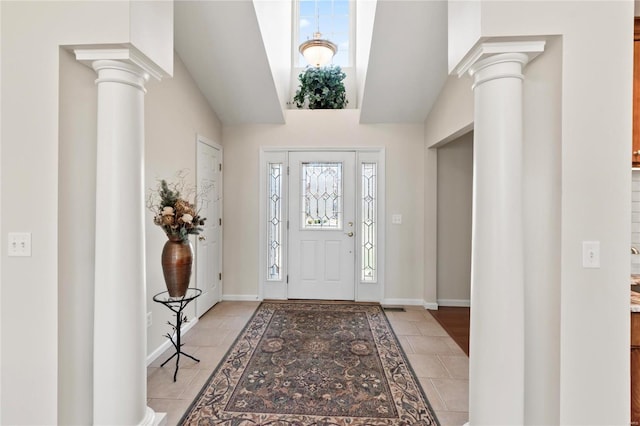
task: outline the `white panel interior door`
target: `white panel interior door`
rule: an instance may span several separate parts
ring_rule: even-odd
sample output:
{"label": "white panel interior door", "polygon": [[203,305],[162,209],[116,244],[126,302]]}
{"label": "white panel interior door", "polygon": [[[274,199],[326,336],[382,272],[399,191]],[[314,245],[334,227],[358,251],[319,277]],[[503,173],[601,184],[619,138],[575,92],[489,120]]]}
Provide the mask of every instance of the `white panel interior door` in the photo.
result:
{"label": "white panel interior door", "polygon": [[220,224],[222,199],[221,176],[220,166],[222,162],[220,149],[210,145],[199,139],[197,145],[197,168],[198,190],[202,195],[198,201],[201,216],[206,218],[203,232],[197,237],[196,276],[196,287],[202,290],[202,294],[196,301],[196,314],[199,318],[216,303],[221,299],[221,228]]}
{"label": "white panel interior door", "polygon": [[289,299],[310,299],[355,300],[355,257],[354,253],[355,229],[355,152],[291,152],[289,159],[290,170],[289,181],[290,200],[289,205],[289,281],[287,295]]}

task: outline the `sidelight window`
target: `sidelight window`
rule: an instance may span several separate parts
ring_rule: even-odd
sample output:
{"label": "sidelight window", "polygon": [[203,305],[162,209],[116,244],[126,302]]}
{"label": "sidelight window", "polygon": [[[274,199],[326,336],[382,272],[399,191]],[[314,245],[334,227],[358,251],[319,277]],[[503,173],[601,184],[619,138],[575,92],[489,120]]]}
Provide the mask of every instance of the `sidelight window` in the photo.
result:
{"label": "sidelight window", "polygon": [[362,163],[361,164],[361,210],[362,214],[361,221],[361,280],[364,282],[376,282],[376,265],[377,261],[376,248],[376,239],[377,217],[376,213],[377,203],[377,163]]}
{"label": "sidelight window", "polygon": [[267,248],[268,268],[267,279],[271,281],[282,279],[282,216],[283,163],[268,163],[268,209],[267,214],[268,218],[267,229],[267,240],[268,244]]}

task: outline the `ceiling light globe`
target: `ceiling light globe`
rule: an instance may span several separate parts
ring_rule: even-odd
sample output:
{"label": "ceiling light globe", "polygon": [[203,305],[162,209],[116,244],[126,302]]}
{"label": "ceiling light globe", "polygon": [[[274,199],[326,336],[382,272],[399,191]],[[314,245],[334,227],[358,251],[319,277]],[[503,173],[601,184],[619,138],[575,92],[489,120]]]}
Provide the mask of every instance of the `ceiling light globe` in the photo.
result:
{"label": "ceiling light globe", "polygon": [[337,45],[327,40],[321,38],[321,33],[315,33],[313,39],[305,41],[299,46],[299,50],[309,64],[318,67],[329,64],[337,51]]}

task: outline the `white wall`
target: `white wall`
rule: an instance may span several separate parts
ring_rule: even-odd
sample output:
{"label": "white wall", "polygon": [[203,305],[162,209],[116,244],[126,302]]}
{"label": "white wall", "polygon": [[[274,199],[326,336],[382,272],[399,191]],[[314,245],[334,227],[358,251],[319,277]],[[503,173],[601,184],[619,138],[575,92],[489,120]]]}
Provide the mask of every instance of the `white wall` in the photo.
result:
{"label": "white wall", "polygon": [[471,78],[466,75],[460,78],[454,75],[449,76],[430,112],[425,121],[425,143],[426,147],[436,147],[465,134],[473,128],[474,112],[474,103],[473,92],[471,88],[472,82]]}
{"label": "white wall", "polygon": [[524,213],[525,303],[525,418],[529,424],[559,423],[560,403],[560,299],[561,277],[560,273],[561,179],[561,158],[562,136],[560,128],[561,113],[562,41],[559,37],[549,37],[543,54],[525,69],[524,102],[523,191]]}
{"label": "white wall", "polygon": [[[527,354],[525,415],[527,424],[627,424],[629,420],[629,258],[630,172],[633,2],[588,2],[482,1],[482,36],[561,35],[559,39],[549,38],[548,50],[525,70],[525,107],[524,114],[525,146],[524,181],[525,198],[526,318],[525,333]],[[600,269],[583,269],[581,263],[582,241],[597,240],[601,242],[602,260]],[[463,109],[468,101],[466,96],[459,96]],[[449,98],[447,104],[456,104],[456,99]],[[453,110],[447,116],[453,121]]]}
{"label": "white wall", "polygon": [[482,2],[476,1],[448,1],[448,38],[449,42],[448,57],[448,69],[450,74],[467,53],[471,49],[481,36],[482,12]]}
{"label": "white wall", "polygon": [[362,104],[363,95],[369,57],[377,4],[377,1],[365,0],[356,0],[356,31],[355,50],[356,87],[357,99],[353,101],[355,108],[359,108]]}
{"label": "white wall", "polygon": [[[180,59],[176,54],[174,64],[174,77],[160,82],[148,85],[148,92],[145,99],[145,189],[155,189],[159,179],[175,180],[175,173],[181,170],[189,171],[185,182],[194,189],[196,184],[196,135],[199,134],[219,144],[222,139],[222,125],[191,77]],[[146,217],[146,245],[147,311],[152,312],[153,324],[147,331],[147,350],[149,355],[168,339],[163,335],[170,331],[166,324],[169,319],[174,323],[172,313],[163,305],[153,302],[152,296],[166,289],[161,267],[161,255],[163,246],[167,239],[163,231],[152,222],[153,214],[149,211]],[[195,304],[191,303],[184,311],[187,318],[195,319]],[[196,266],[194,263],[190,287],[195,287]],[[192,235],[190,238],[195,252],[196,240]]]}
{"label": "white wall", "polygon": [[[65,190],[82,187],[82,182],[73,182],[70,174],[59,175],[59,159],[63,162],[73,160],[73,155],[84,156],[89,152],[68,152],[75,142],[66,141],[59,147],[59,129],[66,137],[70,134],[59,128],[59,77],[60,45],[131,43],[132,31],[143,30],[132,15],[131,2],[1,2],[1,23],[2,87],[1,112],[2,176],[1,224],[2,234],[1,317],[2,362],[0,373],[2,380],[2,424],[58,424],[58,387],[73,383],[58,380],[65,373],[69,358],[62,356],[59,374],[59,338],[65,339],[75,333],[86,333],[86,329],[65,330],[59,337],[59,321],[70,319],[59,308],[59,289],[66,297],[67,283],[85,276],[90,265],[82,265],[82,271],[69,271],[68,255],[77,254],[82,247],[91,245],[89,241],[81,241],[69,252],[59,246],[67,243],[72,235],[90,239],[76,229],[68,230],[69,222],[61,214],[69,211],[64,203],[70,195]],[[13,231],[32,232],[32,257],[7,257],[6,233]],[[165,40],[160,19],[145,39],[145,46],[138,46],[160,62],[165,58],[164,49],[155,50],[154,40]],[[163,2],[153,6],[161,16],[170,16],[173,10],[171,2]],[[74,138],[84,134],[90,123],[81,123]],[[81,357],[82,368],[87,368],[87,357]],[[171,53],[172,45],[163,45]],[[86,293],[76,295],[85,300]],[[91,223],[89,219],[83,219],[83,224]]]}
{"label": "white wall", "polygon": [[173,29],[174,23],[173,4],[169,1],[160,2],[156,1],[132,1],[129,3],[130,13],[130,42],[143,52],[153,61],[169,75],[173,75],[173,41],[174,33]]}
{"label": "white wall", "polygon": [[424,228],[425,232],[424,239],[424,247],[423,270],[424,274],[423,295],[426,309],[437,309],[437,240],[438,213],[437,204],[437,199],[438,187],[437,183],[438,165],[438,150],[425,145],[425,151],[424,164],[425,170],[424,199],[425,217]]}
{"label": "white wall", "polygon": [[386,213],[388,218],[394,213],[402,213],[403,225],[392,225],[387,220],[385,297],[420,302],[423,297],[421,284],[423,280],[424,172],[423,126],[411,124],[383,125],[359,125],[357,110],[288,110],[286,114],[287,125],[225,126],[223,132],[225,156],[224,198],[225,236],[223,269],[225,278],[223,291],[225,297],[254,296],[258,294],[259,271],[258,253],[259,153],[260,147],[386,147]]}
{"label": "white wall", "polygon": [[439,306],[470,306],[471,253],[472,194],[473,174],[473,132],[470,132],[438,148],[437,181],[437,212],[438,216],[437,237],[437,302]]}
{"label": "white wall", "polygon": [[292,68],[292,52],[291,48],[292,36],[292,2],[277,0],[252,0],[260,29],[261,36],[263,40],[281,107],[285,109],[289,99]]}

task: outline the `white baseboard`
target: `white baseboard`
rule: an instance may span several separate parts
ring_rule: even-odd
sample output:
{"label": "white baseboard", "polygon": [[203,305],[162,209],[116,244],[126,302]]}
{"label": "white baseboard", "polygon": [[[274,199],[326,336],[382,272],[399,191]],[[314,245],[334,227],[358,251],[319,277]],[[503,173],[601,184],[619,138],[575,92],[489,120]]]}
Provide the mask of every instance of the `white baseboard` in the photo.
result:
{"label": "white baseboard", "polygon": [[438,299],[437,301],[439,306],[456,307],[470,307],[470,300],[458,299]]}
{"label": "white baseboard", "polygon": [[167,414],[168,413],[155,413],[153,424],[155,426],[166,426],[168,425]]}
{"label": "white baseboard", "polygon": [[259,301],[261,300],[258,295],[233,295],[227,294],[222,296],[222,300],[225,301]]}
{"label": "white baseboard", "polygon": [[[403,306],[422,306],[426,309],[437,310],[439,306],[470,306],[470,300],[460,300],[438,299],[438,303],[428,302],[421,299],[390,298],[385,298],[381,303],[382,305]],[[241,295],[227,294],[222,296],[222,301],[261,301],[260,297],[257,295]]]}
{"label": "white baseboard", "polygon": [[423,307],[427,310],[438,310],[438,303],[428,302],[424,301],[423,303]]}
{"label": "white baseboard", "polygon": [[145,417],[139,426],[167,426],[167,413],[158,413],[154,412],[151,408],[147,406],[146,409],[146,413]]}
{"label": "white baseboard", "polygon": [[424,301],[420,299],[413,299],[391,298],[385,298],[381,303],[382,305],[397,306],[399,305],[404,306],[418,306],[423,305]]}
{"label": "white baseboard", "polygon": [[[147,357],[147,361],[146,365],[148,366],[165,352],[169,348],[173,346],[171,342],[168,339],[150,354]],[[183,324],[181,328],[181,338],[198,322],[198,318],[194,318]],[[173,337],[175,338],[175,333]]]}

